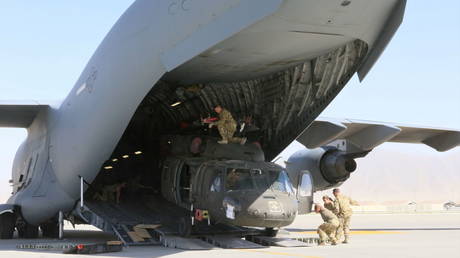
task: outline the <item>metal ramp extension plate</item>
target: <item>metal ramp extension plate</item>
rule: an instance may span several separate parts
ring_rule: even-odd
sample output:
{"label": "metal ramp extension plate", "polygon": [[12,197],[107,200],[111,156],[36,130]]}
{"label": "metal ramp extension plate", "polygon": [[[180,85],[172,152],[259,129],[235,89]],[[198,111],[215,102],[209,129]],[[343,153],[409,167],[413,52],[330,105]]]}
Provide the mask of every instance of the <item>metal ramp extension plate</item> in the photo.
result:
{"label": "metal ramp extension plate", "polygon": [[[114,234],[122,241],[124,245],[160,245],[160,234],[156,231],[154,227],[148,225],[158,225],[159,221],[150,213],[146,213],[134,207],[126,207],[105,202],[85,202],[85,205],[81,208],[77,208],[77,214],[88,223],[104,231],[105,232]],[[146,227],[139,229],[136,225],[147,225]]]}
{"label": "metal ramp extension plate", "polygon": [[236,237],[232,236],[216,235],[214,236],[205,236],[200,239],[202,239],[207,242],[213,245],[221,248],[232,249],[248,249],[263,248],[265,247],[256,243],[252,242]]}
{"label": "metal ramp extension plate", "polygon": [[175,248],[186,250],[208,250],[215,249],[216,247],[212,245],[197,238],[186,238],[175,236],[166,236],[161,238],[161,242],[164,247]]}
{"label": "metal ramp extension plate", "polygon": [[306,247],[311,246],[311,244],[288,237],[277,237],[257,236],[251,236],[246,238],[248,239],[248,240],[261,245],[268,246],[289,247]]}

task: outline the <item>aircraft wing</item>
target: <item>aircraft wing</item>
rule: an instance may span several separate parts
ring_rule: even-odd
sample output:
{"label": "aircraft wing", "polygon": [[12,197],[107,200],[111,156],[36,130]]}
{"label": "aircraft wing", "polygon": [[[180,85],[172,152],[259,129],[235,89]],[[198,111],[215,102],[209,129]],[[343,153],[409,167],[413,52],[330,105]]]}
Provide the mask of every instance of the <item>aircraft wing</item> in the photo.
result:
{"label": "aircraft wing", "polygon": [[27,128],[30,126],[34,119],[41,109],[47,108],[50,106],[41,104],[35,101],[20,101],[22,102],[14,101],[0,101],[0,127],[8,127]]}
{"label": "aircraft wing", "polygon": [[460,146],[460,130],[426,127],[410,126],[393,123],[366,121],[361,120],[343,119],[319,118],[312,123],[296,140],[311,149],[330,144],[336,140],[345,140],[355,148],[362,151],[368,151],[385,142],[416,143],[421,143],[429,146],[441,152]]}

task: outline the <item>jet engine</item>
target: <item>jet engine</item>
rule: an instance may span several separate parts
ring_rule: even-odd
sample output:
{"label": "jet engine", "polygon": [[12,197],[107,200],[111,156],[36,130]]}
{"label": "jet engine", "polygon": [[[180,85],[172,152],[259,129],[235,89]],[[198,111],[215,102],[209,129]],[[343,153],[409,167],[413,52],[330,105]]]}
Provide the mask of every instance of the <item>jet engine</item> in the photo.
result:
{"label": "jet engine", "polygon": [[309,171],[313,180],[313,190],[314,192],[327,189],[341,185],[345,181],[349,178],[351,173],[356,170],[357,165],[354,159],[362,155],[351,154],[341,151],[333,147],[322,147],[314,149],[306,149],[298,151],[289,157],[288,161],[286,163],[286,168],[289,175],[294,186],[298,186],[299,176],[305,170]]}

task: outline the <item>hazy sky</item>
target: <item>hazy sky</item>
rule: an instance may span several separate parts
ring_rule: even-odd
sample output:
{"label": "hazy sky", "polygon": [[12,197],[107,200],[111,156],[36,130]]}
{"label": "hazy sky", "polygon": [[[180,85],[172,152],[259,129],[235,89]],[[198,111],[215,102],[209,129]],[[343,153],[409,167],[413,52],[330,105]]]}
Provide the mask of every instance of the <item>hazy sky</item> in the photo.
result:
{"label": "hazy sky", "polygon": [[[361,119],[453,128],[460,129],[460,1],[456,0],[434,1],[418,0],[408,2],[405,19],[403,24],[382,56],[364,81],[360,84],[355,77],[328,108],[323,112],[322,116]],[[133,1],[112,0],[46,1],[15,0],[1,2],[0,9],[0,100],[38,100],[45,103],[63,99],[70,90],[88,60],[105,35],[120,15]],[[6,183],[11,177],[11,166],[16,149],[27,133],[21,129],[0,129],[0,203],[3,196],[10,191]],[[409,152],[420,152],[437,155],[427,147],[410,145],[388,144],[380,148]]]}

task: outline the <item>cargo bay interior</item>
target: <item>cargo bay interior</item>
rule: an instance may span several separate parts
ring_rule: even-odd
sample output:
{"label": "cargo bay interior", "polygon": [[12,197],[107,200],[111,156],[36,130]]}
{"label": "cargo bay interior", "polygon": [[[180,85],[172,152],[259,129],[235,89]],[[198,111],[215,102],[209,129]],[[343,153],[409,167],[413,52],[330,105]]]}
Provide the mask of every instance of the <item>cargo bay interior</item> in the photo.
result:
{"label": "cargo bay interior", "polygon": [[[299,135],[308,123],[314,120],[320,113],[340,91],[358,68],[367,52],[367,45],[363,41],[355,40],[313,59],[280,63],[285,69],[245,80],[231,81],[213,81],[203,80],[188,84],[181,83],[186,79],[177,77],[185,75],[182,68],[197,61],[193,59],[163,76],[152,88],[138,107],[123,135],[112,155],[101,167],[100,172],[86,194],[87,198],[92,198],[94,194],[105,186],[127,181],[127,186],[122,189],[121,201],[127,201],[127,197],[131,195],[137,198],[139,194],[159,195],[161,187],[161,173],[162,161],[169,155],[167,135],[200,135],[219,136],[216,128],[210,129],[200,123],[200,118],[217,115],[212,112],[214,106],[218,104],[229,110],[238,122],[240,127],[244,124],[245,129],[243,133],[248,137],[248,145],[257,142],[265,153],[265,160],[270,161]],[[184,178],[180,183],[185,185],[188,179]],[[129,189],[137,186],[135,191]],[[188,173],[183,173],[185,178]]]}

